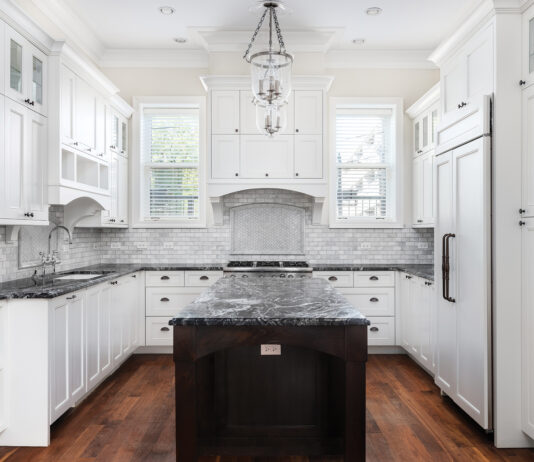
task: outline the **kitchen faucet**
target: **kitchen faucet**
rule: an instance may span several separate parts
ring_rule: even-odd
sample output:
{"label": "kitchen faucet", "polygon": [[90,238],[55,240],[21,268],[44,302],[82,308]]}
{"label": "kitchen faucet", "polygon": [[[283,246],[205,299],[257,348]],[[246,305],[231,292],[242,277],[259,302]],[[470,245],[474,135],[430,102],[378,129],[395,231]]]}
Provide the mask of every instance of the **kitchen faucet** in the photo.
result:
{"label": "kitchen faucet", "polygon": [[62,225],[58,225],[51,229],[48,238],[48,251],[46,256],[43,251],[38,254],[41,256],[42,268],[42,277],[45,278],[46,266],[51,264],[53,267],[53,273],[55,273],[56,268],[56,264],[61,263],[61,260],[58,256],[58,252],[57,247],[51,254],[51,239],[53,232],[59,229],[63,229],[67,232],[69,240],[69,244],[72,244],[72,237],[71,233],[68,228]]}

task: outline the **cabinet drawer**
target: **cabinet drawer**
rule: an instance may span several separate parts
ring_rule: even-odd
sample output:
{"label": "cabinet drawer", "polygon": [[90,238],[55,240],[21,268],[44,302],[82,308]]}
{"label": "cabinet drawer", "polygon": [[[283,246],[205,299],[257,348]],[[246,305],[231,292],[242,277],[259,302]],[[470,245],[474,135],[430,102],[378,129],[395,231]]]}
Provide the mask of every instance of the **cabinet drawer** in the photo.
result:
{"label": "cabinet drawer", "polygon": [[184,271],[146,271],[146,287],[161,287],[172,286],[177,287],[184,286]]}
{"label": "cabinet drawer", "polygon": [[314,271],[313,274],[314,277],[322,278],[326,280],[335,287],[342,287],[349,288],[353,287],[353,273],[350,271]]}
{"label": "cabinet drawer", "polygon": [[170,318],[168,317],[146,317],[146,346],[173,346],[173,327],[168,325]]}
{"label": "cabinet drawer", "polygon": [[394,288],[354,288],[352,289],[345,289],[341,291],[351,304],[363,314],[366,316],[393,316],[395,311],[394,308]]}
{"label": "cabinet drawer", "polygon": [[395,345],[395,317],[369,317],[368,320],[372,323],[368,327],[368,345],[373,346]]}
{"label": "cabinet drawer", "polygon": [[185,287],[205,287],[210,286],[223,276],[223,271],[185,271]]}
{"label": "cabinet drawer", "polygon": [[395,271],[355,271],[354,274],[354,287],[395,287]]}
{"label": "cabinet drawer", "polygon": [[194,288],[146,288],[146,316],[174,316],[179,314],[180,310],[193,301],[200,295],[202,289]]}

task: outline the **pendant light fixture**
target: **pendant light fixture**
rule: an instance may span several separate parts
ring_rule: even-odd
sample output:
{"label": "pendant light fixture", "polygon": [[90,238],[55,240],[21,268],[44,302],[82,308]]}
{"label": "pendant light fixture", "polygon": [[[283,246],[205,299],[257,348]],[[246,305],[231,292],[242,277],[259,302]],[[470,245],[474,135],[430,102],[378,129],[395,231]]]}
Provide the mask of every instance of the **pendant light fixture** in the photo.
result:
{"label": "pendant light fixture", "polygon": [[[293,60],[293,56],[286,51],[276,12],[277,8],[284,8],[279,1],[266,1],[261,4],[264,11],[243,57],[251,66],[251,83],[253,95],[253,102],[257,107],[257,125],[260,130],[271,136],[283,129],[282,122],[285,118],[284,113],[291,91],[291,72]],[[257,36],[267,16],[269,20],[269,38],[268,49],[251,54],[251,50]],[[275,33],[278,44],[276,50],[273,45],[273,32]]]}

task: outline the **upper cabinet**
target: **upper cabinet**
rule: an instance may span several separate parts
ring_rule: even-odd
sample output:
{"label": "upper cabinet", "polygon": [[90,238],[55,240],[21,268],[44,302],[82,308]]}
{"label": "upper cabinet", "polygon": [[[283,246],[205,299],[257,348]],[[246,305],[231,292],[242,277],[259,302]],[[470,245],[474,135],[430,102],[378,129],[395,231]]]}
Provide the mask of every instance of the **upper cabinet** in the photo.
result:
{"label": "upper cabinet", "polygon": [[126,118],[121,115],[118,111],[112,109],[106,112],[106,128],[108,136],[108,147],[110,151],[126,157],[128,156],[128,123]]}
{"label": "upper cabinet", "polygon": [[413,153],[414,157],[418,156],[434,149],[435,145],[435,138],[438,118],[439,104],[436,103],[421,114],[413,121]]}
{"label": "upper cabinet", "polygon": [[9,26],[5,24],[4,45],[4,51],[3,51],[5,66],[4,85],[4,92],[6,96],[17,102],[25,105],[29,108],[43,115],[47,116],[47,86],[45,81],[47,77],[47,56],[30,43],[28,40]]}
{"label": "upper cabinet", "polygon": [[321,91],[311,91],[295,90],[294,98],[295,104],[295,111],[294,130],[296,134],[309,135],[323,133],[323,95]]}
{"label": "upper cabinet", "polygon": [[522,71],[521,82],[522,86],[527,87],[534,83],[534,5],[533,5],[523,13],[522,34]]}
{"label": "upper cabinet", "polygon": [[240,121],[240,92],[237,90],[214,90],[211,95],[212,103],[211,108],[212,134],[216,135],[229,134],[235,134],[239,133]]}
{"label": "upper cabinet", "polygon": [[443,123],[449,125],[465,115],[470,110],[469,106],[479,96],[493,93],[494,89],[494,24],[491,22],[466,43],[459,52],[445,63],[441,69],[441,119]]}

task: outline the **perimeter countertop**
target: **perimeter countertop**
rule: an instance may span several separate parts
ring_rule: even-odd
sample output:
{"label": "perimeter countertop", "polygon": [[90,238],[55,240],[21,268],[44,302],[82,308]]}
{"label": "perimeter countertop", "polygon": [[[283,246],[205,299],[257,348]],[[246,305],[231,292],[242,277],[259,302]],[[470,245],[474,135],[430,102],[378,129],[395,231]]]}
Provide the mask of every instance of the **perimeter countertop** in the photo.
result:
{"label": "perimeter countertop", "polygon": [[434,280],[434,266],[430,264],[357,264],[353,265],[349,264],[314,264],[313,267],[314,271],[400,271],[415,276],[430,280]]}
{"label": "perimeter countertop", "polygon": [[257,278],[244,280],[240,279],[222,278],[190,304],[180,311],[180,316],[171,320],[169,324],[177,326],[217,326],[324,326],[369,325],[369,321],[334,288],[327,281],[318,278],[286,279]]}

